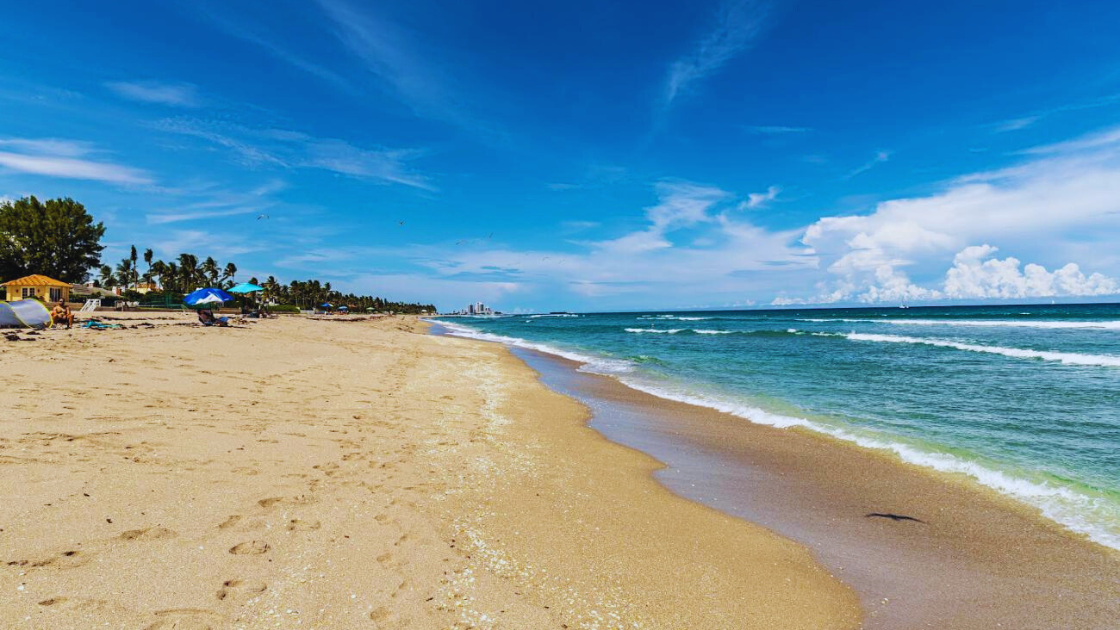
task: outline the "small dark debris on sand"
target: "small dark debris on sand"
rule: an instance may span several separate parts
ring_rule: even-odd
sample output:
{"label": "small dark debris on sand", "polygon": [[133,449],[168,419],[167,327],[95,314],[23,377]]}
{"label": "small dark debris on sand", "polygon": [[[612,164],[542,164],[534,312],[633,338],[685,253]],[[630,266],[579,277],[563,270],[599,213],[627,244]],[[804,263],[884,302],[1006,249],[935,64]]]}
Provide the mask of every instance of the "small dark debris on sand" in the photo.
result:
{"label": "small dark debris on sand", "polygon": [[927,523],[920,519],[911,516],[888,513],[873,512],[865,515],[866,518],[886,518],[897,522],[902,521],[910,521],[925,524]]}

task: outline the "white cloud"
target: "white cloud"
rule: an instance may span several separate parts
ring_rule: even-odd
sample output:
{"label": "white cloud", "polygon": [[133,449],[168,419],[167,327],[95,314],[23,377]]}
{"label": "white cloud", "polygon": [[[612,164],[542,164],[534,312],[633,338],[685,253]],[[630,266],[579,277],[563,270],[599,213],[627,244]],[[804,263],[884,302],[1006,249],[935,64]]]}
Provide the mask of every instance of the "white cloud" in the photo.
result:
{"label": "white cloud", "polygon": [[663,107],[668,107],[695,82],[716,72],[732,59],[751,47],[761,34],[770,13],[769,3],[755,0],[727,0],[721,4],[715,28],[696,44],[695,50],[671,63],[664,90]]}
{"label": "white cloud", "polygon": [[708,211],[718,203],[728,198],[728,193],[716,188],[681,182],[661,182],[656,187],[659,198],[659,204],[646,209],[646,216],[650,223],[648,228],[612,240],[596,242],[594,246],[602,250],[615,252],[621,255],[630,255],[660,249],[673,247],[665,236],[668,231],[711,220]]}
{"label": "white cloud", "polygon": [[947,273],[944,285],[944,296],[955,299],[1047,297],[1066,296],[1100,296],[1120,293],[1120,285],[1116,280],[1097,273],[1086,276],[1075,263],[1069,263],[1051,273],[1038,264],[1028,264],[1021,269],[1019,259],[1008,257],[1002,260],[992,257],[998,248],[986,244],[968,247],[956,254],[952,268]]}
{"label": "white cloud", "polygon": [[875,157],[848,173],[845,177],[846,180],[869,170],[879,164],[889,161],[892,152],[880,150],[876,153]]}
{"label": "white cloud", "polygon": [[[1085,276],[1078,266],[1095,262],[1079,244],[1089,238],[1105,242],[1120,238],[1120,134],[1112,130],[1041,148],[1033,153],[1043,156],[1008,168],[956,178],[941,192],[927,196],[882,202],[868,215],[824,217],[807,227],[801,241],[818,253],[832,278],[810,301],[834,295],[836,287],[844,287],[841,298],[882,301],[959,298],[1101,295],[1115,290],[1110,279],[1098,273]],[[989,243],[1044,259],[1019,269],[1019,259],[989,259],[990,251],[969,247],[974,243]],[[929,282],[943,275],[950,264],[954,265],[939,287]],[[1100,264],[1109,264],[1107,257],[1096,248]],[[1079,256],[1078,264],[1068,263],[1070,252]],[[926,278],[923,283],[911,283],[910,277]],[[1058,269],[1050,273],[1043,265],[1052,265]]]}
{"label": "white cloud", "polygon": [[303,164],[359,178],[370,179],[399,184],[427,190],[435,190],[434,186],[424,177],[408,170],[405,164],[406,160],[419,155],[419,151],[379,149],[372,150],[358,148],[342,140],[334,139],[318,139],[306,143],[307,156]]}
{"label": "white cloud", "polygon": [[152,244],[153,250],[166,260],[171,261],[179,254],[185,252],[191,252],[203,259],[209,255],[219,259],[225,259],[262,249],[262,245],[248,243],[242,237],[228,233],[218,233],[201,230],[175,230]]}
{"label": "white cloud", "polygon": [[1038,116],[1027,116],[1019,118],[1002,121],[994,126],[995,131],[1001,133],[1020,130],[1034,125],[1042,117]]}
{"label": "white cloud", "polygon": [[470,51],[461,49],[450,55],[440,50],[442,39],[437,37],[421,42],[410,30],[378,14],[372,3],[363,3],[361,7],[344,0],[316,0],[317,5],[333,27],[333,34],[346,50],[363,63],[368,72],[378,79],[378,86],[405,105],[418,115],[450,123],[473,133],[489,136],[503,136],[493,123],[480,120],[475,112],[484,92],[479,85],[463,86],[470,65],[464,58]]}
{"label": "white cloud", "polygon": [[230,125],[225,125],[184,118],[174,118],[157,121],[154,126],[157,130],[200,138],[230,150],[238,162],[250,167],[266,166],[289,167],[288,162],[269,147],[263,147],[261,143],[234,137],[235,134],[246,135],[250,130]]}
{"label": "white cloud", "polygon": [[86,159],[87,154],[94,152],[93,145],[85,142],[56,139],[41,139],[9,138],[0,140],[0,147],[10,147],[16,151],[0,151],[0,166],[25,173],[62,178],[91,180],[120,184],[148,184],[152,182],[151,177],[142,170],[109,162]]}
{"label": "white cloud", "polygon": [[1055,154],[1068,153],[1113,146],[1120,142],[1120,126],[1089,134],[1073,140],[1035,147],[1025,150],[1024,154]]}
{"label": "white cloud", "polygon": [[315,137],[296,131],[277,129],[253,129],[231,124],[226,124],[182,118],[160,120],[155,126],[158,130],[201,138],[231,151],[236,160],[250,167],[313,168],[322,169],[349,176],[384,183],[394,183],[426,190],[436,190],[428,178],[410,169],[406,163],[424,153],[415,149],[361,148],[340,139]]}
{"label": "white cloud", "polygon": [[777,198],[782,189],[776,186],[770,186],[765,193],[752,193],[748,194],[748,198],[740,204],[740,209],[756,209],[764,207]]}
{"label": "white cloud", "polygon": [[399,249],[391,254],[397,260],[410,260],[444,279],[470,284],[488,279],[521,285],[518,295],[544,291],[558,299],[561,294],[595,300],[599,307],[674,306],[704,302],[741,303],[753,293],[774,291],[794,274],[813,268],[817,260],[806,248],[795,243],[800,231],[769,231],[736,218],[736,195],[715,187],[679,181],[665,181],[654,186],[659,201],[644,211],[646,225],[610,240],[575,242],[571,251],[540,250],[519,251],[497,243],[482,242],[478,247],[420,246]]}
{"label": "white cloud", "polygon": [[199,107],[202,103],[195,85],[187,83],[151,81],[117,81],[104,84],[110,89],[122,97],[135,101],[181,107]]}
{"label": "white cloud", "polygon": [[349,81],[337,73],[324,66],[311,61],[291,51],[289,47],[276,43],[280,38],[256,33],[250,30],[251,25],[259,25],[259,21],[236,20],[225,16],[200,3],[187,3],[186,6],[197,11],[199,15],[216,28],[227,35],[241,40],[260,48],[270,55],[302,71],[315,76],[346,92],[353,91]]}

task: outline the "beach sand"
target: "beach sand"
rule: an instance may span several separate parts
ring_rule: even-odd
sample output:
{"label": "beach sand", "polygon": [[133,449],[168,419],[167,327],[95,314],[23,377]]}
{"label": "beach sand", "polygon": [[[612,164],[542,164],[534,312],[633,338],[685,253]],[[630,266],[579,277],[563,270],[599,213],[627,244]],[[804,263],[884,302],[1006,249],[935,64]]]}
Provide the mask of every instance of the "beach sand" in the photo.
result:
{"label": "beach sand", "polygon": [[586,426],[587,409],[539,383],[534,372],[499,346],[426,334],[426,324],[403,318],[350,322],[281,318],[228,329],[190,327],[187,315],[150,318],[151,329],[47,331],[30,341],[0,342],[4,413],[0,419],[0,615],[4,628],[132,628],[153,630],[227,628],[854,628],[861,620],[858,595],[819,565],[808,549],[764,528],[679,497],[654,481],[655,459],[604,439]]}
{"label": "beach sand", "polygon": [[865,628],[880,630],[919,628],[983,630],[989,628],[1111,630],[1120,618],[1120,553],[1083,538],[1042,517],[1036,509],[1002,496],[964,476],[943,474],[907,464],[887,452],[866,449],[802,429],[780,429],[751,423],[730,414],[658,398],[627,387],[612,378],[576,372],[577,364],[560,358],[518,350],[548,385],[586,400],[596,415],[591,425],[611,439],[652,454],[668,465],[656,477],[677,493],[774,530],[813,549],[815,557],[862,596]]}

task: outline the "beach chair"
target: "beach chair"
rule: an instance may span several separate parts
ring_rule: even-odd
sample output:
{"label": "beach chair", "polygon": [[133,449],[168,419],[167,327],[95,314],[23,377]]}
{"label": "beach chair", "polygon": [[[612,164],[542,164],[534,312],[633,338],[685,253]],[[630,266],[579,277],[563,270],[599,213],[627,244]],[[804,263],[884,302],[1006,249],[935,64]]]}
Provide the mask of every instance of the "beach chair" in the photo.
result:
{"label": "beach chair", "polygon": [[87,299],[81,308],[79,312],[84,313],[93,312],[102,305],[100,299]]}

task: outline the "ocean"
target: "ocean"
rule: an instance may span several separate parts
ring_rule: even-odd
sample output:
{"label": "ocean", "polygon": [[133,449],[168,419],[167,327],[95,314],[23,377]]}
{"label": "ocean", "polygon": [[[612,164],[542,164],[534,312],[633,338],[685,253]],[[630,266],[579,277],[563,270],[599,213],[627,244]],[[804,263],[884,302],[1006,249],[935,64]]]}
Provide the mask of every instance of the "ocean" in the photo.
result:
{"label": "ocean", "polygon": [[1120,549],[1120,304],[1005,306],[620,313],[439,318],[451,333],[549,353],[584,363],[580,370],[612,376],[628,386],[660,397],[718,409],[757,423],[783,427],[801,426],[865,446],[893,451],[904,460],[941,471],[963,473],[1000,492],[1039,508],[1045,516],[1108,547]]}

